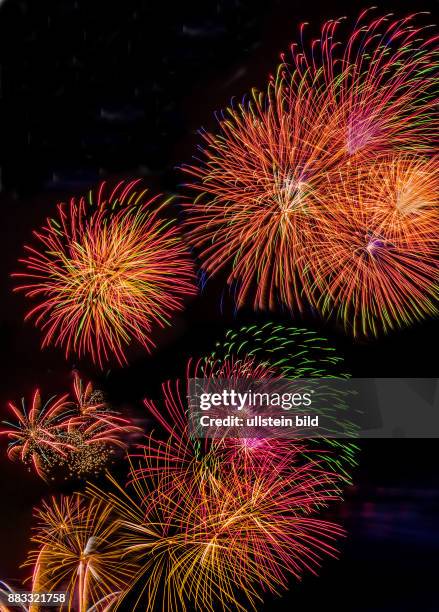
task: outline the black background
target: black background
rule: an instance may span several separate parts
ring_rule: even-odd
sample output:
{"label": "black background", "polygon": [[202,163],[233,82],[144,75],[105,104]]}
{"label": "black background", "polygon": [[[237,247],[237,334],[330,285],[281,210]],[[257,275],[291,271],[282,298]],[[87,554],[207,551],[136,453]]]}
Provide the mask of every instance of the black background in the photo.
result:
{"label": "black background", "polygon": [[[3,126],[0,135],[1,165],[1,345],[2,355],[0,415],[5,415],[5,401],[27,396],[38,385],[46,396],[67,390],[73,366],[99,383],[116,406],[142,411],[141,398],[158,394],[160,381],[183,374],[187,357],[210,350],[228,327],[254,320],[292,321],[285,315],[267,316],[235,311],[222,291],[222,279],[208,284],[202,295],[189,303],[185,312],[177,315],[173,328],[158,335],[159,347],[150,358],[134,348],[130,354],[130,367],[99,372],[88,362],[67,361],[58,349],[40,350],[40,335],[31,324],[23,324],[24,300],[11,292],[10,273],[16,269],[23,245],[59,201],[83,193],[103,179],[113,182],[121,178],[142,177],[153,192],[177,193],[184,178],[175,167],[191,159],[198,141],[197,128],[214,128],[214,111],[224,108],[233,96],[240,98],[253,87],[262,88],[303,21],[312,22],[316,31],[324,20],[346,14],[355,17],[365,5],[355,2],[321,2],[233,0],[177,3],[140,1],[108,2],[76,0],[36,1],[7,0],[0,8],[1,97]],[[267,598],[266,610],[319,610],[325,608],[354,612],[439,611],[437,572],[439,547],[439,495],[437,441],[393,440],[363,442],[361,462],[344,506],[334,511],[350,530],[339,561],[326,561],[319,578],[308,576],[280,599]],[[354,343],[332,325],[309,318],[292,322],[322,330],[346,359],[347,367],[354,376],[390,376],[437,377],[438,321],[428,321],[374,342]],[[32,507],[52,489],[6,459],[2,443],[0,466],[0,578],[10,582],[28,574],[19,568],[28,547]],[[426,10],[437,12],[437,2],[380,2],[382,11],[394,10],[398,13]]]}

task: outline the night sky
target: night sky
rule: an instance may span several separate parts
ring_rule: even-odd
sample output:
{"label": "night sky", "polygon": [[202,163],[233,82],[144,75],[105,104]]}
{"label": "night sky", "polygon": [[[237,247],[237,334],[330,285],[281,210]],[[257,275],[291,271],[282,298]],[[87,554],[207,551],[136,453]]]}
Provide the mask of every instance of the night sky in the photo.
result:
{"label": "night sky", "polygon": [[[26,306],[22,295],[12,294],[10,273],[16,270],[22,247],[58,202],[86,192],[104,179],[111,183],[124,178],[143,178],[150,191],[174,195],[183,191],[184,178],[178,167],[196,154],[199,127],[215,128],[214,114],[255,87],[261,89],[304,20],[314,24],[316,31],[324,20],[342,15],[356,16],[365,4],[356,2],[321,2],[233,0],[177,3],[129,1],[118,3],[76,0],[39,1],[9,0],[0,4],[1,104],[2,113],[0,206],[3,214],[0,268],[2,374],[0,378],[0,418],[5,415],[5,402],[28,396],[37,385],[48,396],[67,390],[74,366],[97,382],[115,406],[142,415],[142,397],[158,395],[160,382],[183,374],[187,358],[208,352],[229,327],[255,321],[274,320],[291,323],[291,315],[257,315],[245,310],[237,312],[223,289],[223,277],[208,284],[200,296],[188,302],[186,310],[176,316],[172,329],[158,333],[158,348],[150,357],[134,346],[129,355],[130,366],[122,369],[112,365],[101,373],[87,359],[66,361],[61,349],[40,349],[40,333],[29,323],[22,322]],[[362,444],[361,461],[345,504],[330,515],[343,520],[349,532],[339,561],[326,561],[318,579],[308,575],[300,586],[292,582],[290,591],[277,600],[267,598],[266,610],[310,610],[336,609],[348,612],[431,612],[438,610],[439,490],[438,447],[436,440],[374,440]],[[309,316],[292,322],[323,331],[344,358],[353,377],[437,377],[438,321],[428,321],[372,342],[355,343],[334,326]],[[24,560],[29,540],[32,508],[42,497],[58,491],[27,473],[21,465],[7,462],[4,443],[0,440],[0,579],[10,583],[27,575],[19,566]],[[437,14],[438,2],[379,2],[384,11],[403,5],[407,11],[429,10]],[[113,468],[123,473],[125,465]]]}

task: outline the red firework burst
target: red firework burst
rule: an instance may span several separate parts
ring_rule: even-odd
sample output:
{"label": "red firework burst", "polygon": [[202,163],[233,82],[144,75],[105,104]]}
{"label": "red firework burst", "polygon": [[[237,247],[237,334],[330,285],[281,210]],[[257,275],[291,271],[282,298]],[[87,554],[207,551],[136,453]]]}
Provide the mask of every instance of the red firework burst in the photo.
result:
{"label": "red firework burst", "polygon": [[145,191],[136,193],[137,180],[127,184],[119,183],[106,200],[104,184],[99,188],[96,205],[82,198],[78,201],[72,199],[69,206],[59,204],[56,218],[50,219],[40,232],[35,232],[36,247],[26,247],[28,256],[21,260],[27,270],[14,275],[25,282],[16,288],[38,303],[25,317],[34,319],[44,333],[43,346],[53,344],[63,346],[67,355],[73,351],[80,356],[87,354],[101,366],[113,354],[121,365],[126,361],[124,349],[133,338],[149,351],[154,344],[150,334],[154,325],[166,326],[171,313],[182,308],[184,296],[195,294],[194,275],[192,264],[176,229],[171,223],[158,217],[166,202],[156,207],[156,198],[145,202]]}
{"label": "red firework burst", "polygon": [[[232,467],[235,472],[250,480],[271,471],[287,480],[300,472],[305,465],[309,470],[313,464],[317,472],[322,472],[324,466],[332,470],[331,480],[325,480],[333,492],[337,486],[339,496],[344,482],[350,478],[334,456],[332,447],[323,441],[310,441],[272,437],[272,432],[265,437],[262,431],[258,437],[230,436],[225,428],[214,431],[210,430],[210,435],[204,439],[198,439],[196,429],[188,413],[190,409],[188,400],[194,392],[189,380],[200,378],[209,379],[211,391],[215,389],[215,381],[218,381],[218,394],[223,392],[225,381],[236,391],[247,380],[267,379],[278,384],[284,380],[287,389],[291,389],[291,380],[284,379],[276,368],[250,357],[230,357],[220,362],[211,358],[188,364],[186,381],[168,381],[162,385],[162,400],[159,404],[148,399],[144,400],[145,406],[166,435],[164,439],[159,439],[154,432],[147,436],[147,440],[140,448],[140,456],[146,460],[141,469],[141,477],[154,477],[161,473],[161,486],[169,494],[180,480],[193,480],[194,465],[203,478],[209,479],[211,473],[219,473]],[[239,414],[246,415],[245,406]]]}

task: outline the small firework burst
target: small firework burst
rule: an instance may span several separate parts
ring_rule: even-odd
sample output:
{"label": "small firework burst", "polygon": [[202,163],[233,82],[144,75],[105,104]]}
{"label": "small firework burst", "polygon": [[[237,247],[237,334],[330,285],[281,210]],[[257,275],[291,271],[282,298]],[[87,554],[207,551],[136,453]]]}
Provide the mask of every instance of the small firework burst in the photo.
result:
{"label": "small firework burst", "polygon": [[63,432],[63,436],[71,449],[67,456],[60,459],[60,464],[68,470],[71,477],[81,478],[86,476],[97,475],[107,468],[116,455],[118,449],[125,451],[128,445],[126,439],[128,435],[142,431],[132,424],[130,420],[122,417],[110,408],[101,390],[95,389],[90,381],[84,384],[77,372],[75,372],[73,387],[76,408],[78,412],[77,416],[72,418],[68,428]]}
{"label": "small firework burst", "polygon": [[32,466],[41,478],[46,479],[49,472],[58,462],[60,458],[66,458],[73,447],[64,439],[62,434],[68,429],[70,419],[74,413],[74,408],[67,395],[58,398],[54,397],[49,399],[45,404],[42,403],[39,390],[37,390],[32,397],[30,408],[28,410],[23,399],[21,408],[11,402],[7,405],[17,420],[13,423],[3,422],[9,428],[0,430],[0,434],[9,437],[8,455],[11,460],[20,460],[27,465]]}
{"label": "small firework burst", "polygon": [[72,199],[69,206],[59,204],[56,217],[48,219],[47,223],[39,232],[35,232],[35,247],[26,247],[28,256],[20,261],[26,270],[13,275],[24,283],[16,288],[37,303],[26,318],[33,318],[44,333],[43,347],[52,344],[63,346],[67,355],[73,352],[81,356],[87,354],[100,366],[114,356],[120,364],[126,363],[125,348],[133,338],[149,351],[154,345],[151,334],[154,325],[164,326],[168,324],[170,315],[182,308],[184,296],[196,294],[193,267],[175,226],[159,217],[167,202],[156,206],[157,197],[145,202],[145,191],[136,193],[137,180],[128,184],[120,183],[106,199],[104,183],[99,189],[95,204],[90,193],[90,203],[83,198],[78,201]]}
{"label": "small firework burst", "polygon": [[24,463],[33,467],[38,475],[44,479],[59,468],[67,469],[70,475],[77,477],[96,475],[108,466],[118,449],[125,450],[128,444],[127,436],[138,433],[142,431],[128,419],[122,417],[110,409],[101,391],[94,390],[91,381],[84,385],[76,372],[74,379],[74,400],[70,400],[68,394],[58,398],[51,398],[43,407],[39,391],[34,394],[30,410],[26,410],[24,400],[21,410],[12,402],[8,405],[17,419],[16,423],[4,422],[9,428],[0,430],[0,434],[8,436],[9,440],[8,455],[10,459],[19,459]]}
{"label": "small firework burst", "polygon": [[133,567],[128,563],[120,564],[120,549],[117,544],[117,539],[113,537],[113,527],[110,520],[111,506],[102,501],[85,499],[78,495],[68,497],[54,498],[42,504],[35,512],[37,524],[34,529],[32,540],[34,547],[29,553],[25,565],[33,568],[32,591],[51,591],[62,590],[67,592],[67,601],[59,608],[84,612],[100,602],[116,597],[133,576]]}

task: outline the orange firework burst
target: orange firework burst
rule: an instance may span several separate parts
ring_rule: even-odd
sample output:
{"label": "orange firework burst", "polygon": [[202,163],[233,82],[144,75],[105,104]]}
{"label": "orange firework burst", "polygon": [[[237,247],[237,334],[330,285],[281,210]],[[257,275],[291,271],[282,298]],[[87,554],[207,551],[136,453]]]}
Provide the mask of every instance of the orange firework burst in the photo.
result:
{"label": "orange firework burst", "polygon": [[[131,490],[127,491],[110,476],[114,489],[111,493],[90,485],[88,490],[92,497],[107,501],[114,508],[115,524],[122,558],[131,561],[140,568],[130,587],[129,604],[133,610],[179,610],[202,609],[207,611],[255,609],[263,591],[276,592],[287,585],[288,572],[300,579],[305,570],[315,571],[324,556],[337,554],[333,542],[345,533],[338,525],[316,518],[313,512],[339,494],[332,484],[332,477],[312,466],[299,470],[285,483],[273,469],[249,479],[232,469],[208,469],[195,460],[188,466],[187,477],[175,478],[170,488],[164,469],[152,479],[147,455],[135,466],[131,465]],[[126,609],[127,603],[121,597],[115,609]]]}
{"label": "orange firework burst", "polygon": [[47,221],[47,225],[39,232],[35,232],[37,247],[27,247],[28,256],[22,261],[27,271],[15,275],[26,282],[17,288],[39,303],[27,314],[44,332],[43,347],[52,343],[66,347],[66,355],[73,351],[79,355],[87,354],[101,366],[113,354],[120,364],[126,362],[124,350],[133,337],[148,350],[154,345],[150,335],[154,324],[165,326],[172,311],[182,309],[184,295],[195,294],[194,275],[192,264],[172,222],[159,219],[159,213],[167,203],[155,207],[155,199],[144,202],[145,190],[138,194],[135,190],[138,180],[127,184],[120,183],[105,200],[104,184],[99,188],[96,205],[82,198],[78,201],[72,200],[69,206],[59,204],[57,217]]}
{"label": "orange firework burst", "polygon": [[[437,39],[427,27],[417,25],[415,14],[399,20],[385,15],[367,21],[367,11],[361,14],[345,43],[337,41],[344,20],[331,20],[323,25],[320,36],[307,45],[304,41],[305,27],[301,26],[301,42],[291,46],[291,62],[285,58],[265,93],[253,93],[249,101],[229,109],[219,117],[219,134],[202,132],[204,144],[198,164],[182,168],[194,179],[189,186],[199,195],[186,205],[189,239],[198,251],[203,268],[212,275],[229,265],[228,283],[232,288],[239,307],[250,301],[256,309],[274,309],[280,304],[288,308],[303,310],[307,305],[316,306],[316,287],[310,271],[320,264],[312,259],[314,237],[325,232],[327,225],[319,225],[325,213],[317,214],[320,204],[326,212],[335,183],[345,179],[342,170],[348,164],[367,167],[376,156],[385,159],[406,152],[428,156],[435,149],[434,137],[437,120],[434,110],[437,81]],[[410,310],[428,311],[415,303]],[[381,312],[381,318],[388,318],[387,312]],[[430,250],[427,243],[421,249]]]}
{"label": "orange firework burst", "polygon": [[53,498],[48,502],[44,502],[36,512],[37,525],[34,530],[32,541],[35,547],[29,554],[25,566],[33,566],[32,587],[33,591],[67,591],[67,601],[59,609],[74,610],[85,612],[93,605],[108,602],[117,596],[133,575],[133,567],[128,563],[120,564],[120,550],[113,536],[113,527],[110,519],[111,507],[103,501],[88,501],[77,495],[70,497]]}
{"label": "orange firework burst", "polygon": [[[307,133],[307,119],[282,112],[282,100],[274,98],[267,100],[262,96],[256,96],[249,104],[230,111],[229,117],[221,122],[221,136],[204,133],[206,164],[198,168],[188,167],[184,169],[200,180],[190,186],[202,192],[193,203],[187,204],[189,238],[199,250],[204,270],[213,274],[228,263],[232,268],[227,283],[237,285],[237,303],[241,307],[249,297],[257,309],[273,308],[279,298],[285,304],[302,306],[302,298],[299,282],[306,260],[305,246],[309,220],[307,201],[311,191],[315,189],[316,176],[312,187],[303,160],[315,158],[309,165],[317,168],[316,172],[321,172],[325,167],[319,157],[325,157],[325,163],[332,167],[332,152],[328,148],[331,139],[317,127],[324,119],[317,121],[312,117],[312,134]],[[325,113],[325,106],[315,99],[315,104]]]}
{"label": "orange firework burst", "polygon": [[341,169],[339,177],[328,176],[325,203],[319,202],[314,212],[318,219],[311,240],[309,263],[309,284],[317,304],[323,313],[334,314],[344,320],[344,325],[356,335],[377,334],[380,329],[387,330],[419,319],[426,315],[436,315],[439,295],[439,170],[436,159],[430,160],[406,155],[387,158],[368,167],[351,165]]}
{"label": "orange firework burst", "polygon": [[9,438],[8,455],[11,460],[19,459],[24,463],[32,465],[37,473],[41,478],[46,479],[48,471],[57,464],[60,458],[67,458],[68,454],[73,448],[62,435],[69,427],[70,420],[74,412],[74,408],[67,395],[57,398],[50,398],[43,406],[39,390],[36,390],[32,398],[31,406],[27,410],[23,399],[21,409],[11,401],[8,406],[16,418],[16,423],[4,422],[9,427],[0,431],[0,435],[5,435]]}

